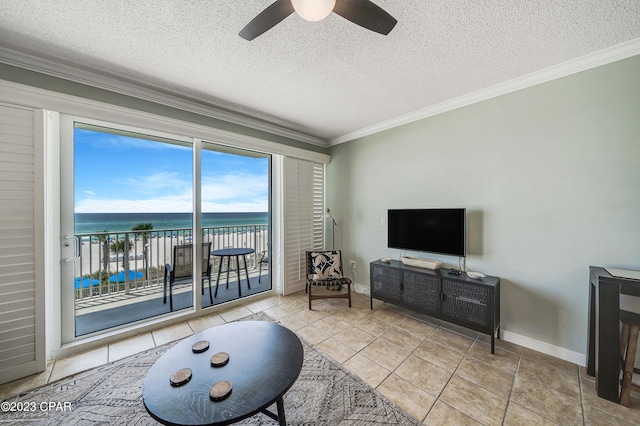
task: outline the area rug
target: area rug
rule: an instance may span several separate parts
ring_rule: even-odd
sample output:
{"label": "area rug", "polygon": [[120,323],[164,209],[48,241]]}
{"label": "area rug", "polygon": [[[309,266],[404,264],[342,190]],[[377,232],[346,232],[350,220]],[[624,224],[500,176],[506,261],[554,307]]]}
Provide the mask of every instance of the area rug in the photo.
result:
{"label": "area rug", "polygon": [[[3,401],[0,422],[15,425],[153,425],[159,424],[148,415],[143,405],[141,391],[146,374],[157,359],[177,342],[173,342],[58,381]],[[420,423],[357,377],[301,339],[304,347],[304,361],[301,373],[293,386],[283,397],[288,425],[325,425],[329,426],[348,425],[419,425]],[[247,425],[278,425],[275,421],[261,413],[236,424]],[[266,314],[258,313],[242,319],[244,320],[275,321]],[[10,408],[23,410],[19,412],[5,410],[7,403],[14,405]],[[274,403],[271,412],[277,411]]]}

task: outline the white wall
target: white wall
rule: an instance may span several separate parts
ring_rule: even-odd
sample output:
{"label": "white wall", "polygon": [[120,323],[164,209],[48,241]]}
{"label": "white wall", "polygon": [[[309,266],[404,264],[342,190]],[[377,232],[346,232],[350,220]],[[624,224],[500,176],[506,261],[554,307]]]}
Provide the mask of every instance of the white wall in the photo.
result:
{"label": "white wall", "polygon": [[[369,286],[368,263],[382,256],[399,257],[400,252],[386,248],[386,227],[379,224],[389,208],[467,207],[468,217],[468,269],[501,277],[502,327],[507,332],[569,352],[569,360],[586,353],[588,293],[588,266],[593,265],[640,269],[640,76],[640,56],[634,57],[333,147],[327,173],[327,204],[338,221],[336,245],[344,250],[345,263],[354,258],[358,265],[355,282]],[[408,253],[457,265],[458,259],[428,254]],[[638,301],[627,300],[627,306],[640,307]]]}

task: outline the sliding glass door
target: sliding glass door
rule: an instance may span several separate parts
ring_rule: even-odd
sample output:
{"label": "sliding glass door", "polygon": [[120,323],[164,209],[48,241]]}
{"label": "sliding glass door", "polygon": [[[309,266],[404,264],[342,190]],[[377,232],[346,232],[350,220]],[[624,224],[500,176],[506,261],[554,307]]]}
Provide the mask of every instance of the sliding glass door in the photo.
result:
{"label": "sliding glass door", "polygon": [[271,290],[270,246],[271,234],[271,159],[270,155],[172,135],[92,120],[63,116],[61,124],[61,226],[62,244],[61,293],[64,342],[187,309],[201,309]]}
{"label": "sliding glass door", "polygon": [[172,262],[173,247],[191,239],[193,224],[193,149],[189,141],[169,138],[157,134],[139,133],[124,128],[110,127],[87,120],[67,123],[71,133],[62,143],[64,171],[61,202],[61,229],[64,240],[62,277],[63,317],[67,319],[63,332],[65,341],[193,306],[193,281],[188,280],[172,288],[170,300],[165,299],[165,267]]}
{"label": "sliding glass door", "polygon": [[269,255],[271,222],[270,170],[271,156],[261,153],[204,142],[201,146],[201,222],[205,249],[210,246],[211,250],[211,284],[201,299],[204,308],[262,292],[271,290],[271,280]]}

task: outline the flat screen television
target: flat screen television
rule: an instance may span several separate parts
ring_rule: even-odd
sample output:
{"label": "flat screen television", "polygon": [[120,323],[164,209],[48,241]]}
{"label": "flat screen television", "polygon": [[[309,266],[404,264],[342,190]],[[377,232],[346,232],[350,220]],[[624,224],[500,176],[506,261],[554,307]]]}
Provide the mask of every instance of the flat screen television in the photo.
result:
{"label": "flat screen television", "polygon": [[387,222],[388,232],[388,247],[392,248],[435,253],[462,257],[466,256],[466,208],[439,208],[437,209],[389,209]]}

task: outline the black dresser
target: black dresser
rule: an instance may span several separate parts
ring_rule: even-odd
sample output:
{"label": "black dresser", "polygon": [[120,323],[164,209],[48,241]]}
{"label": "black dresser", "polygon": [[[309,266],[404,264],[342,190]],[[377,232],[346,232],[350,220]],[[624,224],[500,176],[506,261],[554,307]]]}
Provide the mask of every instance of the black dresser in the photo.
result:
{"label": "black dresser", "polygon": [[431,270],[409,266],[392,259],[388,264],[378,260],[370,263],[370,276],[371,308],[373,308],[373,298],[377,299],[462,326],[491,336],[491,354],[495,351],[494,337],[499,337],[500,319],[500,278],[487,276],[479,279],[472,279],[463,272],[459,275],[448,274],[446,269]]}

